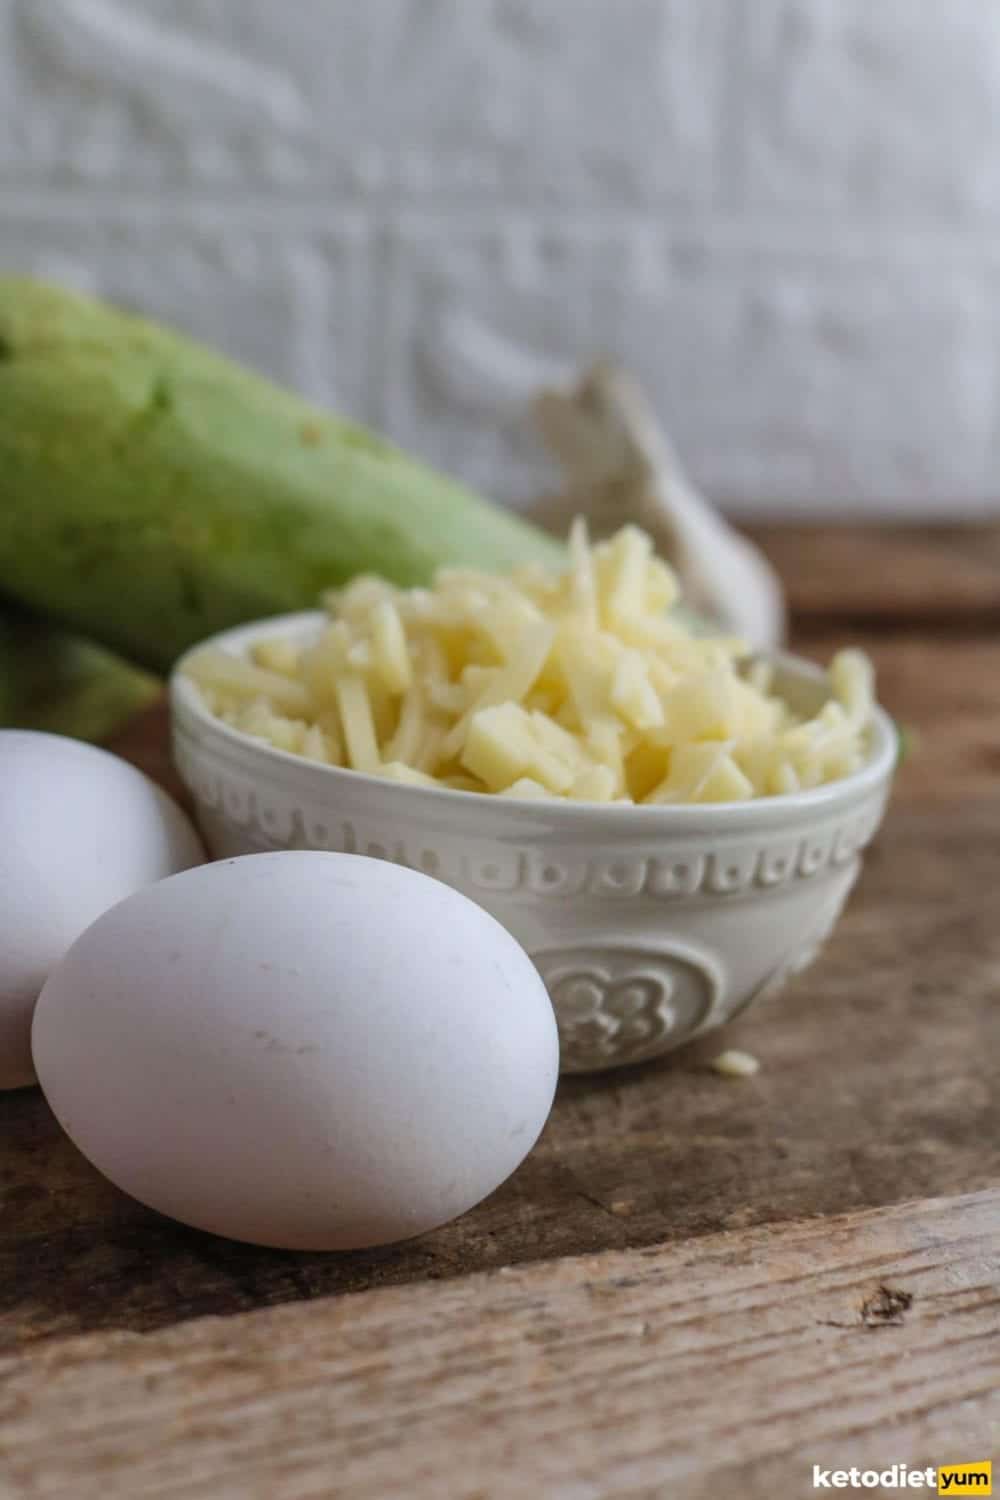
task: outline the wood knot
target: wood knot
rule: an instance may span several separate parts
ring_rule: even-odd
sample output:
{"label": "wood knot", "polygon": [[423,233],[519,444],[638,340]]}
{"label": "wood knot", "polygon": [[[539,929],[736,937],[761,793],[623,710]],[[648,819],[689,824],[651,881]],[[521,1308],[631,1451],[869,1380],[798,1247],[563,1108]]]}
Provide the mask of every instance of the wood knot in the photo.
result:
{"label": "wood knot", "polygon": [[901,1326],[905,1315],[913,1304],[913,1295],[906,1291],[880,1284],[876,1291],[864,1300],[860,1309],[861,1322],[868,1328],[888,1326]]}

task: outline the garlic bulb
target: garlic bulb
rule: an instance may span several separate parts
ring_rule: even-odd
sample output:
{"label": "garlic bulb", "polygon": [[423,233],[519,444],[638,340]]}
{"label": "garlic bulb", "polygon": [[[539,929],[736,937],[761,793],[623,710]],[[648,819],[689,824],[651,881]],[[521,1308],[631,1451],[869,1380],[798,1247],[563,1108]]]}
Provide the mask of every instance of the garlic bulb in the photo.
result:
{"label": "garlic bulb", "polygon": [[570,391],[546,390],[535,399],[534,414],[541,435],[566,472],[566,491],[540,500],[528,514],[546,529],[564,536],[574,516],[583,514],[594,538],[602,539],[632,521],[651,536],[658,551],[678,572],[687,606],[744,638],[755,649],[775,648],[783,640],[785,619],[783,592],[774,570],[755,546],[736,532],[687,479],[666,433],[661,429],[637,383],[623,370],[600,362]]}

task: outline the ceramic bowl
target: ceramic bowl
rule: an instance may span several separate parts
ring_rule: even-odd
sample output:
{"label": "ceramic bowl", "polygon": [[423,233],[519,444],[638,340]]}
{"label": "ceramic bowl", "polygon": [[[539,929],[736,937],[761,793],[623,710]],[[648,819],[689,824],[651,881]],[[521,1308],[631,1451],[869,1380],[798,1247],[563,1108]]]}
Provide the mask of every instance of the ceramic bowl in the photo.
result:
{"label": "ceramic bowl", "polygon": [[[882,820],[897,753],[895,729],[881,709],[873,717],[868,760],[861,770],[836,783],[798,794],[735,804],[649,807],[521,801],[445,789],[415,788],[311,762],[272,748],[212,718],[179,663],[170,685],[176,767],[193,795],[199,825],[215,858],[283,848],[348,851],[405,864],[447,882],[489,910],[527,949],[548,987],[559,1023],[563,1072],[593,1071],[653,1058],[722,1024],[811,962],[834,925],[860,869],[861,853]],[[262,637],[308,638],[322,617],[308,612],[260,622],[215,636],[211,644],[241,655]],[[813,712],[824,699],[824,677],[818,669],[791,656],[776,658],[778,689],[798,711]]]}

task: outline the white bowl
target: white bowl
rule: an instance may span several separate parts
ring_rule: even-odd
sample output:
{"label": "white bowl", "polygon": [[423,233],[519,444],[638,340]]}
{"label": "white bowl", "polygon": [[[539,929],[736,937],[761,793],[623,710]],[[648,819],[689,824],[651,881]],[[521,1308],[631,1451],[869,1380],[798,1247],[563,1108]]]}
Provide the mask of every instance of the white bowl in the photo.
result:
{"label": "white bowl", "polygon": [[[197,818],[211,853],[218,858],[283,847],[348,851],[401,863],[444,880],[486,908],[521,941],[544,977],[558,1017],[563,1072],[586,1072],[652,1058],[726,1022],[755,999],[810,963],[834,926],[859,870],[861,853],[882,820],[897,753],[895,727],[880,709],[873,716],[868,762],[849,778],[803,793],[734,804],[645,807],[517,800],[451,790],[410,787],[292,756],[226,726],[207,712],[180,661],[170,684],[175,762],[195,801]],[[309,612],[259,622],[214,636],[211,644],[238,655],[264,637],[308,638],[324,616]],[[798,711],[814,712],[825,696],[824,674],[803,660],[777,657],[777,688]]]}

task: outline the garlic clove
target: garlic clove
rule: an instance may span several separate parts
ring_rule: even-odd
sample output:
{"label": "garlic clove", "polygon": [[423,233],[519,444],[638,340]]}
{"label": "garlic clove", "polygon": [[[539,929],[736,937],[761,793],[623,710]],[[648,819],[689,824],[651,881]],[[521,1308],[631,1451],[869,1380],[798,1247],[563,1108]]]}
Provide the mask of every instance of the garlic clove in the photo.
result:
{"label": "garlic clove", "polygon": [[644,529],[679,575],[686,604],[759,648],[774,648],[784,639],[785,613],[783,593],[777,575],[757,548],[734,530],[686,477],[670,440],[656,419],[638,383],[624,371],[602,361],[587,372],[577,386],[569,391],[545,390],[534,401],[534,417],[543,439],[566,472],[566,490],[539,500],[529,513],[540,526],[564,536],[575,515],[584,515],[592,535],[598,540],[630,522]]}

